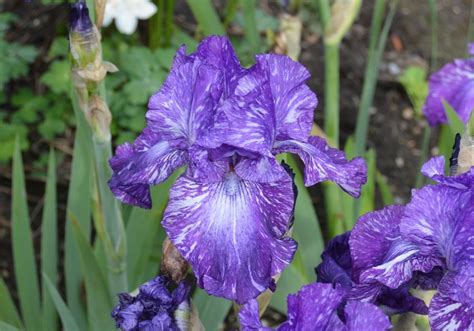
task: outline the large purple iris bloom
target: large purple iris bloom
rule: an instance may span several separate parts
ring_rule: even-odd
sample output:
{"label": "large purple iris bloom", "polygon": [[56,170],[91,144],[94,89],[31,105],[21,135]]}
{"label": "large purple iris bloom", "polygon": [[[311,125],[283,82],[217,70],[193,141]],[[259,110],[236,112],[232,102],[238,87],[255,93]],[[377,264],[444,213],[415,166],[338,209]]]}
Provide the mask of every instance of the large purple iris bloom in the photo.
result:
{"label": "large purple iris bloom", "polygon": [[[430,126],[434,126],[445,123],[448,121],[444,108],[443,101],[448,103],[465,123],[469,120],[471,112],[474,108],[474,57],[466,59],[457,59],[452,62],[445,65],[438,71],[431,75],[429,82],[429,93],[423,108],[424,113]],[[468,51],[472,57],[474,54],[474,44],[468,44]]]}
{"label": "large purple iris bloom", "polygon": [[171,188],[169,202],[163,218],[163,225],[169,237],[183,256],[192,266],[199,285],[213,295],[221,296],[242,303],[257,296],[272,284],[272,276],[279,273],[291,262],[297,245],[286,234],[290,225],[295,196],[291,174],[274,158],[277,153],[290,152],[299,154],[305,163],[305,181],[308,186],[326,180],[333,180],[352,195],[359,196],[361,186],[366,180],[366,167],[362,159],[346,160],[343,153],[330,147],[319,137],[309,137],[317,99],[304,82],[310,77],[308,71],[301,65],[284,56],[274,55],[258,55],[256,64],[247,70],[241,66],[229,41],[223,37],[212,36],[202,42],[195,53],[186,56],[184,47],[178,50],[170,73],[162,88],[151,97],[147,114],[147,126],[133,144],[125,144],[118,147],[114,158],[110,161],[114,174],[109,184],[116,196],[124,202],[147,208],[151,206],[149,187],[163,181],[177,168],[187,166],[186,171]]}
{"label": "large purple iris bloom", "polygon": [[[458,176],[444,177],[444,159],[438,157],[431,160],[423,166],[422,172],[439,183],[414,191],[411,202],[405,207],[399,206],[388,207],[383,210],[363,215],[352,232],[350,244],[354,267],[361,283],[379,282],[391,288],[396,288],[405,283],[413,281],[423,287],[439,289],[430,305],[429,312],[430,322],[433,330],[466,330],[473,327],[474,305],[474,189],[474,169]],[[421,280],[417,279],[420,272],[425,273]]]}
{"label": "large purple iris bloom", "polygon": [[[264,327],[259,318],[259,312],[257,300],[251,300],[244,306],[239,314],[240,322],[243,330],[252,330],[267,331],[271,330],[286,331],[298,331],[311,330],[330,331],[389,330],[391,326],[389,319],[379,308],[372,304],[366,302],[354,301],[344,304],[345,296],[346,291],[338,285],[334,289],[331,284],[314,283],[303,287],[295,294],[289,295],[287,300],[288,304],[288,320],[275,329]],[[344,313],[338,314],[339,310]]]}

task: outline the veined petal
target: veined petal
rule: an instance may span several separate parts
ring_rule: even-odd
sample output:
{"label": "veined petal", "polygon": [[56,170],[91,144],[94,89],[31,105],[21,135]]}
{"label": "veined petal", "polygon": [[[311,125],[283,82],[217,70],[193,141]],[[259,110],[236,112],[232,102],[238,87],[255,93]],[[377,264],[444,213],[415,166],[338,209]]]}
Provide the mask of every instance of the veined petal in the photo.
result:
{"label": "veined petal", "polygon": [[453,249],[453,241],[463,226],[468,226],[462,221],[468,209],[468,205],[472,203],[472,193],[468,190],[461,190],[443,185],[429,185],[414,192],[410,203],[406,206],[405,213],[400,224],[400,230],[403,237],[412,242],[420,249],[420,253],[436,259],[446,259],[450,260],[449,255],[455,252]]}
{"label": "veined petal", "polygon": [[[389,287],[394,289],[407,282],[412,278],[412,273],[417,270],[428,272],[436,265],[440,263],[437,258],[433,258],[421,255],[418,247],[409,241],[403,239],[400,233],[399,225],[404,212],[404,207],[400,206],[389,206],[382,210],[368,213],[359,218],[358,222],[354,228],[350,239],[351,253],[353,259],[354,275],[361,282],[368,282],[377,281]],[[371,242],[371,246],[366,244]]]}
{"label": "veined petal", "polygon": [[222,83],[222,97],[225,99],[232,95],[236,84],[240,77],[246,70],[241,65],[233,47],[229,40],[225,37],[221,36],[209,36],[200,43],[196,52],[197,55],[204,63],[220,70],[223,76]]}
{"label": "veined petal", "polygon": [[[285,324],[285,328],[280,328],[280,330],[334,330],[327,327],[335,322],[330,321],[335,317],[337,318],[336,310],[343,301],[346,292],[339,286],[333,288],[331,284],[314,283],[302,287],[297,293],[288,296],[288,320]],[[342,326],[341,322],[338,326]]]}
{"label": "veined petal", "polygon": [[383,312],[383,311],[376,306],[370,303],[356,301],[348,302],[344,310],[344,314],[346,319],[346,331],[373,330],[378,330],[382,331],[391,329],[392,326],[389,319]]}
{"label": "veined petal", "polygon": [[286,56],[273,54],[256,56],[257,64],[267,73],[274,103],[276,120],[276,132],[278,136],[303,141],[307,141],[313,122],[314,110],[317,105],[317,100],[316,96],[305,83],[310,76],[308,70],[302,65]]}
{"label": "veined petal", "polygon": [[145,130],[133,145],[126,143],[118,147],[114,156],[109,162],[114,173],[109,183],[110,188],[114,193],[122,202],[147,208],[151,208],[151,200],[149,194],[149,185],[154,185],[163,181],[171,175],[173,171],[185,164],[187,160],[186,151],[181,149],[179,143],[166,141],[159,141],[153,131]]}
{"label": "veined petal", "polygon": [[429,309],[429,317],[430,325],[433,331],[455,331],[474,330],[474,308],[473,303],[465,303],[457,302],[438,292],[431,301]]}
{"label": "veined petal", "polygon": [[470,59],[462,60],[458,59],[445,65],[437,72],[432,75],[429,82],[429,93],[424,106],[423,111],[430,125],[433,126],[447,122],[447,118],[443,104],[443,100],[452,106],[462,120],[466,123],[470,114],[474,107],[474,59]]}
{"label": "veined petal", "polygon": [[196,56],[187,56],[183,54],[184,49],[179,49],[169,75],[160,90],[151,97],[148,104],[149,109],[146,115],[148,127],[156,132],[164,140],[183,139],[191,146],[200,135],[207,131],[215,114],[215,107],[222,93],[222,78],[221,71],[210,65],[206,65]]}
{"label": "veined petal", "polygon": [[329,147],[325,140],[319,137],[313,136],[308,139],[308,143],[292,140],[283,141],[275,143],[275,152],[286,152],[297,153],[301,158],[305,165],[305,169],[304,178],[306,186],[310,186],[320,182],[328,180],[336,182],[342,189],[352,196],[356,197],[360,196],[361,186],[367,182],[367,168],[365,162],[362,158],[358,157],[348,161],[342,151]]}
{"label": "veined petal", "polygon": [[264,331],[271,330],[273,329],[263,327],[263,326],[260,320],[258,303],[256,299],[252,299],[243,305],[239,313],[239,320],[241,327],[241,331]]}
{"label": "veined petal", "polygon": [[243,180],[231,171],[221,182],[199,183],[187,176],[180,177],[171,190],[169,201],[163,220],[163,226],[171,240],[186,260],[191,264],[200,286],[213,295],[224,297],[242,303],[254,298],[269,287],[272,282],[272,276],[282,271],[292,260],[297,244],[286,235],[292,216],[294,201],[293,183],[289,174],[277,182],[261,184]]}
{"label": "veined petal", "polygon": [[438,156],[431,159],[423,165],[421,171],[423,175],[441,184],[447,185],[455,188],[462,189],[467,189],[473,186],[474,180],[474,167],[465,173],[455,176],[444,176],[445,160],[443,156]]}
{"label": "veined petal", "polygon": [[247,180],[258,182],[272,182],[280,180],[286,174],[285,170],[274,157],[268,157],[260,156],[262,157],[248,158],[243,159],[236,165],[235,169],[236,173],[241,177]]}

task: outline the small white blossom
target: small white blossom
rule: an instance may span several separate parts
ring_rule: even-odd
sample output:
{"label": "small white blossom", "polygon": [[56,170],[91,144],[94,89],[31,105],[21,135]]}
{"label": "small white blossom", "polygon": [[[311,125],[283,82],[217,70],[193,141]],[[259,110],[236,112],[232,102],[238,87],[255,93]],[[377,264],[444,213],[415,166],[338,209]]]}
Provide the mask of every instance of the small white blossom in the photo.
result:
{"label": "small white blossom", "polygon": [[103,25],[108,26],[114,19],[116,27],[119,31],[125,34],[130,35],[136,30],[139,19],[147,19],[156,13],[157,9],[156,5],[149,0],[107,0],[104,17]]}

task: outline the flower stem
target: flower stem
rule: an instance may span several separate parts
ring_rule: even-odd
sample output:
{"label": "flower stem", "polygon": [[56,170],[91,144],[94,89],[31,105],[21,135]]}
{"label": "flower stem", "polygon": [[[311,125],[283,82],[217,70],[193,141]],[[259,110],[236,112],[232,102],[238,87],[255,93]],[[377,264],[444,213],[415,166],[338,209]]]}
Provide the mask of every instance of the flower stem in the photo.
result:
{"label": "flower stem", "polygon": [[158,49],[161,45],[161,38],[164,33],[164,18],[165,20],[164,13],[165,15],[164,6],[165,0],[154,0],[154,2],[158,8],[157,14],[151,17],[149,21],[148,28],[148,44],[151,49]]}
{"label": "flower stem", "polygon": [[[431,132],[430,126],[426,124],[423,134],[421,150],[420,159],[418,166],[418,169],[421,169],[422,165],[426,162],[428,155],[429,144],[430,140]],[[423,186],[424,178],[420,171],[418,171],[416,179],[416,182],[415,187],[419,187]]]}
{"label": "flower stem", "polygon": [[325,44],[325,91],[325,97],[324,112],[325,116],[324,131],[336,149],[339,144],[339,44],[334,45],[332,44]]}

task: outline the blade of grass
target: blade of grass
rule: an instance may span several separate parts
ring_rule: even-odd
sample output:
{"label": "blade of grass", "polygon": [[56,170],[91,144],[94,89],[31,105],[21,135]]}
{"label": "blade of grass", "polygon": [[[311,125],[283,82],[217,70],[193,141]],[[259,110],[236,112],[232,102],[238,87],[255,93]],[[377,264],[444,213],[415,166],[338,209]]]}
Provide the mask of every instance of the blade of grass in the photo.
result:
{"label": "blade of grass", "polygon": [[219,35],[225,35],[225,31],[224,27],[221,22],[217,13],[210,0],[186,0],[195,18],[199,25],[202,29],[205,35],[210,35],[214,34]]}
{"label": "blade of grass", "polygon": [[369,46],[369,53],[368,60],[364,76],[364,81],[360,103],[357,118],[355,137],[356,145],[356,154],[360,155],[364,154],[366,144],[369,121],[369,109],[373,102],[379,66],[385,47],[388,35],[398,4],[398,0],[391,2],[389,13],[386,19],[381,32],[380,31],[386,0],[377,0],[374,9],[372,19]]}
{"label": "blade of grass", "polygon": [[52,282],[47,275],[43,272],[43,283],[51,298],[61,319],[61,321],[65,331],[80,331],[80,330],[71,312],[68,308],[58,292]]}
{"label": "blade of grass", "polygon": [[[56,165],[54,149],[51,149],[49,155],[48,171],[45,198],[45,202],[42,217],[42,227],[41,250],[42,272],[52,280],[55,284],[57,280],[58,266],[57,223],[57,211],[56,174]],[[43,329],[52,331],[57,330],[57,314],[50,296],[46,294],[47,292],[45,285],[43,281],[42,288]]]}
{"label": "blade of grass", "polygon": [[390,205],[394,204],[394,198],[390,188],[387,182],[387,180],[381,173],[377,171],[376,177],[377,183],[382,199],[384,205]]}
{"label": "blade of grass", "polygon": [[87,307],[87,316],[89,323],[89,329],[98,331],[107,330],[113,330],[114,327],[110,315],[112,309],[112,305],[109,299],[110,295],[109,289],[90,245],[88,239],[75,218],[72,218],[72,223],[73,231],[79,254],[79,259],[83,270],[88,270],[84,274],[84,278],[86,291]]}
{"label": "blade of grass", "polygon": [[[86,330],[86,321],[85,308],[81,301],[81,283],[83,276],[81,266],[78,262],[79,257],[73,235],[72,222],[69,215],[74,215],[82,230],[88,238],[91,230],[91,203],[90,203],[92,176],[92,152],[91,133],[82,113],[79,111],[78,107],[73,107],[76,121],[76,130],[74,142],[74,147],[67,203],[66,228],[65,233],[65,268],[66,296],[68,305],[79,324],[81,330]],[[73,102],[77,102],[73,92],[72,97]]]}
{"label": "blade of grass", "polygon": [[193,298],[193,302],[197,309],[199,313],[199,317],[206,331],[207,330],[219,330],[221,325],[224,321],[232,305],[232,301],[227,300],[213,296],[209,296],[206,292],[199,288],[197,288],[194,294]]}
{"label": "blade of grass", "polygon": [[244,29],[246,38],[250,47],[251,54],[255,54],[259,53],[260,45],[260,38],[258,30],[257,31],[256,17],[255,13],[257,4],[256,0],[241,0],[241,4],[243,12],[244,22]]}
{"label": "blade of grass", "polygon": [[3,278],[0,277],[0,320],[19,328],[24,330],[19,314],[11,297],[9,290],[4,282]]}
{"label": "blade of grass", "polygon": [[14,269],[22,315],[25,323],[25,327],[29,330],[41,330],[41,323],[37,322],[41,320],[41,312],[39,286],[36,271],[36,265],[34,253],[33,240],[30,227],[30,222],[28,213],[27,196],[25,188],[24,169],[21,155],[19,138],[17,137],[15,145],[15,150],[13,159],[12,208],[12,238]]}
{"label": "blade of grass", "polygon": [[0,321],[0,330],[5,331],[18,331],[19,329],[9,324],[2,321]]}
{"label": "blade of grass", "polygon": [[168,193],[170,188],[178,176],[178,171],[163,183],[152,188],[152,195],[153,207],[150,211],[140,208],[134,208],[131,213],[127,225],[127,239],[129,243],[129,248],[127,258],[127,265],[129,277],[129,288],[134,289],[140,284],[147,280],[145,274],[146,274],[147,266],[150,262],[151,256],[154,252],[152,248],[154,241],[158,240],[158,232],[160,229],[160,222],[168,200]]}

